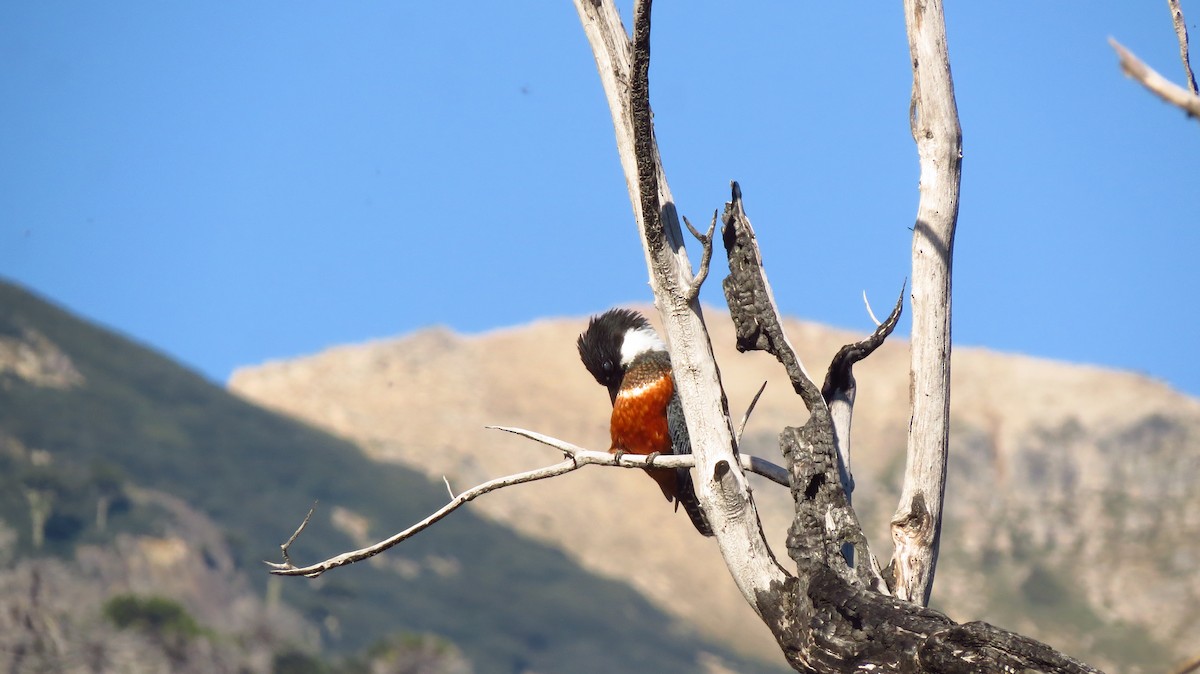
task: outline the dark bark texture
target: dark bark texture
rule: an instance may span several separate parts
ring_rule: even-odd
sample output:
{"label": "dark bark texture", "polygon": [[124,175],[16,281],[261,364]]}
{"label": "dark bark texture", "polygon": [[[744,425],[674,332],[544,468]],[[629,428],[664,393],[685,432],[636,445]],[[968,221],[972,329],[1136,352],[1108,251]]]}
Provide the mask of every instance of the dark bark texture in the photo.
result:
{"label": "dark bark texture", "polygon": [[[779,441],[790,472],[796,515],[787,538],[788,553],[796,564],[796,578],[759,600],[759,606],[774,604],[779,610],[764,616],[792,667],[801,672],[1024,672],[1093,673],[1099,671],[1036,641],[981,622],[957,624],[939,612],[888,596],[871,570],[872,558],[860,525],[843,489],[826,398],[807,376],[784,333],[764,272],[753,230],[743,208],[741,191],[735,182],[731,201],[725,206],[723,238],[731,270],[723,285],[737,334],[739,350],[766,350],[781,361],[811,413],[805,426],[784,428]],[[873,337],[839,351],[826,380],[826,396],[854,380],[847,368],[880,345],[899,315],[898,307]]]}

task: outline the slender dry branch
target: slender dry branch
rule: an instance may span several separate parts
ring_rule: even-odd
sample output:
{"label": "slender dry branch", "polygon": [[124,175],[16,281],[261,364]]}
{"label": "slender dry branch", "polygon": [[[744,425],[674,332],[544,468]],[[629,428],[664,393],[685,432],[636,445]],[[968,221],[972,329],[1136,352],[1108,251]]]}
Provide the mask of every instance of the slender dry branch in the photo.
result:
{"label": "slender dry branch", "polygon": [[1145,88],[1167,102],[1183,110],[1191,117],[1200,120],[1200,97],[1171,82],[1143,62],[1114,39],[1110,37],[1109,42],[1118,55],[1121,69],[1128,76],[1142,84]]}
{"label": "slender dry branch", "polygon": [[1172,15],[1172,19],[1180,50],[1180,55],[1184,70],[1188,89],[1192,95],[1200,95],[1194,73],[1191,66],[1189,52],[1189,41],[1185,18],[1179,0],[1168,0],[1168,5]]}
{"label": "slender dry branch", "polygon": [[[552,437],[535,432],[513,427],[489,426],[487,428],[519,435],[563,451],[566,455],[575,457],[580,465],[595,465],[631,468],[693,468],[696,464],[694,455],[663,455],[653,458],[646,456],[630,454],[623,454],[619,457],[606,451],[584,450]],[[739,458],[739,463],[743,469],[757,474],[785,487],[789,486],[787,469],[759,457],[741,454]]]}
{"label": "slender dry branch", "polygon": [[289,538],[286,542],[281,545],[281,554],[285,564],[290,566],[292,563],[289,554],[290,547],[297,539],[301,533],[307,526],[316,510],[319,501],[314,501],[314,503],[294,533]]}
{"label": "slender dry branch", "polygon": [[[284,563],[266,562],[272,574],[314,578],[329,570],[368,559],[396,545],[433,525],[463,505],[479,496],[501,488],[558,476],[575,470],[582,465],[576,457],[569,457],[563,461],[550,466],[491,480],[461,493],[437,511],[409,528],[370,546],[341,554],[318,563],[298,568],[285,556]],[[307,519],[297,531],[292,540],[304,529]]]}
{"label": "slender dry branch", "polygon": [[750,417],[759,400],[767,385],[767,381],[764,381],[750,402],[741,420],[735,439],[740,447],[740,441]]}
{"label": "slender dry branch", "polygon": [[865,307],[868,314],[874,324],[878,327],[881,323],[874,313],[867,297],[866,291],[862,290],[862,295]]}
{"label": "slender dry branch", "polygon": [[701,234],[690,222],[685,216],[683,220],[690,233],[701,243],[702,251],[700,268],[692,280],[685,295],[687,303],[693,302],[698,296],[702,285],[708,276],[713,248],[713,238],[717,221],[717,214],[715,210],[710,226],[706,234]]}
{"label": "slender dry branch", "polygon": [[[455,495],[451,492],[451,499],[447,504],[416,524],[388,538],[369,546],[337,555],[318,563],[302,567],[295,566],[288,555],[290,547],[308,525],[315,509],[315,504],[294,534],[281,546],[283,563],[266,562],[273,574],[280,575],[316,577],[331,569],[365,560],[378,554],[419,533],[475,498],[502,488],[559,476],[589,465],[612,466],[628,468],[691,468],[696,464],[693,455],[679,455],[652,457],[629,454],[619,456],[606,452],[588,450],[550,436],[519,428],[495,426],[487,427],[522,436],[562,451],[565,459],[557,464],[494,479]],[[782,486],[789,486],[787,470],[782,467],[757,457],[743,455],[738,458],[742,468],[760,475]]]}
{"label": "slender dry branch", "polygon": [[949,436],[951,337],[951,276],[954,236],[958,213],[962,147],[962,137],[953,90],[941,0],[903,0],[913,72],[913,83],[910,120],[920,162],[919,206],[913,231],[912,322],[910,380],[911,410],[904,481],[900,501],[891,523],[894,548],[890,581],[897,596],[926,606],[931,592],[939,549]]}

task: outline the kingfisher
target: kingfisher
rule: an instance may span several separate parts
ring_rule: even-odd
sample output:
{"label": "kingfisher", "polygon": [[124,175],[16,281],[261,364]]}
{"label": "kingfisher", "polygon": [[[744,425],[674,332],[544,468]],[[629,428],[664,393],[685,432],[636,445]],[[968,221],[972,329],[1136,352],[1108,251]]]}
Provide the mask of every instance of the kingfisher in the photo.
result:
{"label": "kingfisher", "polygon": [[[670,358],[665,344],[644,316],[629,309],[612,309],[590,319],[586,329],[576,342],[582,362],[597,381],[608,389],[613,408],[610,424],[611,446],[609,451],[617,456],[627,453],[656,457],[663,454],[691,454],[691,447],[681,404],[675,389]],[[667,500],[683,507],[697,530],[705,536],[713,536],[712,529],[696,497],[689,469],[646,468],[646,472],[657,482]]]}

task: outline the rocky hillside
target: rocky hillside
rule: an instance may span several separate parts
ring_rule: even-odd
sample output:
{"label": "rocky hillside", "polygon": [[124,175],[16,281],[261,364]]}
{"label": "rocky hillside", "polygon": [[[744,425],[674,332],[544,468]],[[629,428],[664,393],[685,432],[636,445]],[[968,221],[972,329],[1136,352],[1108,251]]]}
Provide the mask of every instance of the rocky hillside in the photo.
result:
{"label": "rocky hillside", "polygon": [[[1136,374],[958,347],[954,357],[952,454],[947,519],[934,603],[957,620],[982,619],[1034,635],[1086,660],[1122,671],[1154,671],[1200,649],[1200,468],[1200,402]],[[580,366],[573,345],[586,320],[574,317],[465,337],[437,327],[401,338],[335,348],[314,356],[241,369],[230,380],[231,391],[356,441],[378,460],[403,464],[460,490],[490,478],[554,462],[552,450],[483,427],[492,424],[529,428],[595,449],[607,448],[608,398]],[[557,546],[588,569],[631,584],[658,606],[746,653],[776,659],[774,642],[730,583],[715,543],[696,535],[684,515],[672,513],[651,481],[635,472],[595,468],[552,480],[495,492],[469,507],[530,537]],[[853,433],[856,501],[880,558],[890,554],[886,524],[897,499],[907,424],[907,354],[905,341],[895,339],[858,367],[859,395]],[[746,432],[747,451],[776,458],[775,436],[783,425],[801,423],[807,413],[773,360],[760,354],[736,354],[726,314],[712,308],[706,313],[731,405],[739,416],[762,381],[770,382]],[[811,372],[820,374],[837,347],[862,335],[791,320],[787,328]],[[781,551],[790,510],[786,490],[758,481],[755,494],[772,546]]]}
{"label": "rocky hillside", "polygon": [[18,548],[19,534],[8,523],[0,522],[0,668],[8,672],[58,672],[64,674],[100,672],[148,673],[165,671],[202,674],[272,672],[279,657],[286,655],[317,663],[318,629],[278,601],[270,605],[251,589],[245,575],[235,572],[231,554],[218,527],[178,500],[161,493],[130,488],[122,508],[157,512],[158,535],[118,533],[108,542],[79,544],[71,557],[27,557]]}
{"label": "rocky hillside", "polygon": [[321,505],[291,552],[297,562],[317,561],[389,532],[395,522],[416,521],[445,500],[445,485],[400,465],[380,465],[352,443],[249,403],[143,346],[80,319],[17,287],[0,281],[0,671],[33,672],[379,672],[511,674],[522,672],[768,672],[771,668],[740,656],[664,612],[624,583],[590,573],[553,546],[518,534],[467,509],[386,556],[314,579],[271,577],[261,562],[279,558],[279,547],[316,499]]}

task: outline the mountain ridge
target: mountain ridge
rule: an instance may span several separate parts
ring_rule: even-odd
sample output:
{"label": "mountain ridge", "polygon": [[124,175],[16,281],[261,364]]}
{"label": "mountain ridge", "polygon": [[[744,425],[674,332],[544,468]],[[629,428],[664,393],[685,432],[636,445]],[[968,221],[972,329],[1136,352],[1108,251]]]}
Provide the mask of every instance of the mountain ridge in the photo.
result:
{"label": "mountain ridge", "polygon": [[[1177,488],[1162,505],[1147,485],[1200,477],[1200,402],[1143,375],[956,346],[952,371],[952,451],[947,520],[934,603],[959,620],[987,619],[1034,634],[1075,654],[1137,672],[1185,655],[1187,643],[1200,642],[1195,611],[1181,608],[1154,615],[1154,605],[1131,595],[1175,594],[1200,599],[1197,582],[1165,572],[1136,575],[1155,556],[1121,543],[1131,532],[1115,525],[1100,529],[1093,521],[1121,499],[1134,515],[1158,508],[1184,533],[1200,533],[1200,526],[1186,514],[1200,504]],[[237,370],[230,378],[230,390],[360,443],[371,456],[448,479],[455,490],[554,461],[545,448],[482,430],[488,424],[525,427],[595,449],[607,447],[608,400],[579,364],[573,343],[586,318],[549,319],[465,337],[441,328]],[[499,492],[472,503],[483,515],[560,549],[594,572],[627,581],[661,607],[716,638],[722,635],[748,652],[766,653],[775,646],[731,585],[715,547],[697,538],[637,480],[620,471],[597,469]],[[889,554],[887,526],[903,464],[908,395],[906,342],[894,338],[856,369],[858,392],[854,429],[855,500],[878,556]],[[768,458],[777,457],[774,435],[784,425],[801,424],[807,416],[773,359],[763,354],[736,354],[726,314],[705,308],[733,415],[738,418],[763,379],[771,382],[749,423],[744,449]],[[814,376],[840,346],[863,335],[788,319],[788,332]],[[772,548],[780,552],[791,508],[783,491],[756,480],[755,494]],[[1176,445],[1159,447],[1157,463],[1126,462],[1114,450],[1124,436],[1153,444],[1156,422],[1176,436]],[[1149,548],[1179,548],[1180,570],[1195,570],[1200,553],[1196,544],[1156,530]],[[1035,601],[1044,589],[1060,598],[1052,606],[1079,618],[1066,621]],[[1097,557],[1089,564],[1072,563],[1072,550]],[[1020,608],[1004,608],[1005,595],[1017,595]],[[1050,546],[1034,552],[1021,547],[1031,540]],[[1138,642],[1157,644],[1158,654],[1136,648]],[[994,594],[971,589],[996,585]]]}

